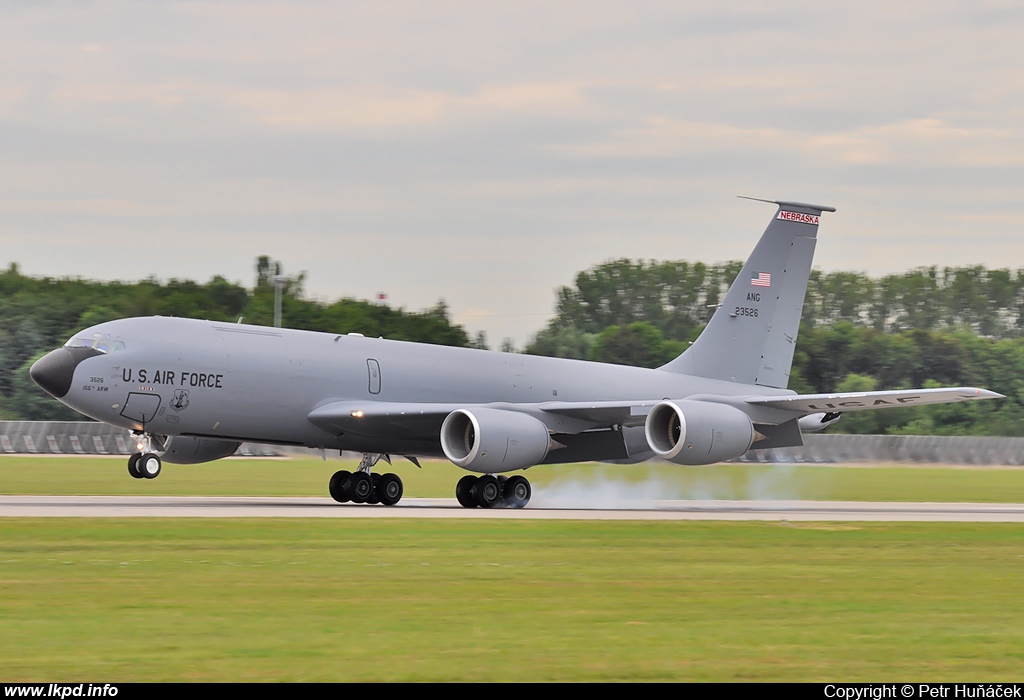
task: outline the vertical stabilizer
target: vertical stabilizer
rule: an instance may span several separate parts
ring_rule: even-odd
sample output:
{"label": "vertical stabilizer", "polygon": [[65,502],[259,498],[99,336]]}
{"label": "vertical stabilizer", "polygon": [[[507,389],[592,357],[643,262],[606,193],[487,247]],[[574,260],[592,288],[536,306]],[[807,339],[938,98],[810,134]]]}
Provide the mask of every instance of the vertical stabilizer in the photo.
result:
{"label": "vertical stabilizer", "polygon": [[749,384],[780,388],[787,387],[821,212],[835,212],[833,207],[793,202],[773,201],[779,208],[704,331],[689,349],[661,369],[666,371]]}

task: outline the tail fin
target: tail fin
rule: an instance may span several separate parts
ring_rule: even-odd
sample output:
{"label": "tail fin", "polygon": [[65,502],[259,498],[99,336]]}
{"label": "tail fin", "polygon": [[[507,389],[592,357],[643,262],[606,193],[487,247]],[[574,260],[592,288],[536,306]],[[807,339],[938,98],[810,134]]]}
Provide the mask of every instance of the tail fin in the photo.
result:
{"label": "tail fin", "polygon": [[779,209],[700,337],[681,355],[660,369],[671,372],[777,388],[787,387],[815,244],[820,213],[836,211],[831,207],[794,202],[759,200],[777,204]]}

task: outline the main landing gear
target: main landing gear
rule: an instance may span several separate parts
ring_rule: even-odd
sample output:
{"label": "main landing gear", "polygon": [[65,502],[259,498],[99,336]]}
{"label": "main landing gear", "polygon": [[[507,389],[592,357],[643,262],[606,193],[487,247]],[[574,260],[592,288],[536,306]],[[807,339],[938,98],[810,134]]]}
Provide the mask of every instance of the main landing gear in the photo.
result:
{"label": "main landing gear", "polygon": [[461,478],[456,487],[456,496],[459,503],[466,508],[480,507],[485,508],[524,508],[533,494],[529,481],[525,477],[517,475],[510,477],[489,475],[479,476],[468,475]]}
{"label": "main landing gear", "polygon": [[150,434],[146,433],[133,432],[132,436],[135,441],[135,447],[139,450],[129,457],[128,464],[128,472],[134,479],[153,479],[160,475],[162,462],[156,450],[162,449],[162,444]]}
{"label": "main landing gear", "polygon": [[374,453],[364,453],[357,471],[353,473],[343,470],[337,472],[330,478],[329,491],[333,499],[340,503],[346,502],[375,504],[379,503],[389,506],[397,504],[404,493],[404,487],[400,477],[393,473],[379,474],[371,473],[371,469],[383,455]]}

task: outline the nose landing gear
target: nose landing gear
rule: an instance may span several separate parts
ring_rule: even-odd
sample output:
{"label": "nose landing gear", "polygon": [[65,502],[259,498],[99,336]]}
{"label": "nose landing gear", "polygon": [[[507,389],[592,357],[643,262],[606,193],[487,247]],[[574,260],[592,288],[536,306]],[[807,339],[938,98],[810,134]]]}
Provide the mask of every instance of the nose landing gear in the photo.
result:
{"label": "nose landing gear", "polygon": [[132,436],[135,441],[135,446],[138,451],[130,456],[128,462],[128,472],[134,479],[153,479],[160,475],[162,467],[162,461],[157,453],[164,451],[163,441],[158,437],[147,433],[133,432]]}

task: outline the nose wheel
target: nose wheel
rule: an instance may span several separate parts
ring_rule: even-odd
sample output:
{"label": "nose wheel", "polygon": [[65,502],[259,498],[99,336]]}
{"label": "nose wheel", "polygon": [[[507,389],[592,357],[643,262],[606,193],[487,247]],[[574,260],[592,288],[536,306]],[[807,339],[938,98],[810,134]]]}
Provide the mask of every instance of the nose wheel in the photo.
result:
{"label": "nose wheel", "polygon": [[153,479],[160,475],[162,467],[162,460],[155,450],[162,445],[159,440],[147,433],[132,433],[136,443],[135,446],[139,451],[132,454],[128,461],[128,472],[134,479]]}
{"label": "nose wheel", "polygon": [[160,475],[162,467],[162,461],[158,455],[154,453],[134,453],[129,457],[128,464],[128,472],[133,478],[140,479],[153,479]]}

